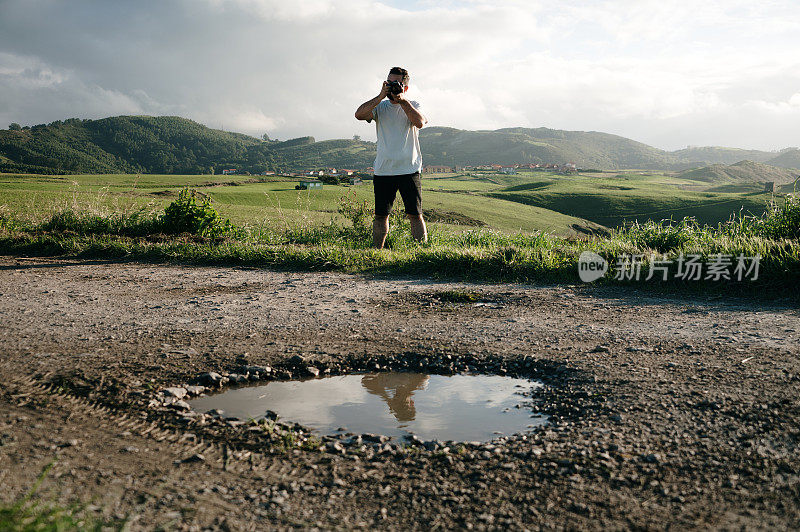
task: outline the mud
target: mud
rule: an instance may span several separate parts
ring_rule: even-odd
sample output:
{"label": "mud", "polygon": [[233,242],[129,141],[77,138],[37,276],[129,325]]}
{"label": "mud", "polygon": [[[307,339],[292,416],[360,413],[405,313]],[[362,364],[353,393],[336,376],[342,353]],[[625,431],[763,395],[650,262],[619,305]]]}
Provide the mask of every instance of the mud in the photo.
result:
{"label": "mud", "polygon": [[[790,529],[800,527],[800,410],[799,315],[794,301],[757,301],[725,297],[666,297],[643,294],[635,289],[577,286],[473,285],[416,279],[376,279],[332,273],[289,273],[258,269],[199,267],[116,262],[4,257],[0,267],[0,501],[21,497],[49,461],[58,460],[40,490],[60,501],[88,503],[91,512],[128,519],[133,529],[155,528],[245,530],[294,527],[396,529],[730,528]],[[179,408],[163,405],[164,388],[190,385],[203,372],[242,376],[242,366],[271,367],[277,376],[310,366],[334,374],[377,366],[391,369],[453,371],[476,369],[543,380],[535,408],[550,420],[542,430],[493,445],[405,447],[378,437],[353,449],[331,441],[304,447],[286,439],[265,437],[247,423],[193,418]],[[477,294],[461,301],[452,294]]]}

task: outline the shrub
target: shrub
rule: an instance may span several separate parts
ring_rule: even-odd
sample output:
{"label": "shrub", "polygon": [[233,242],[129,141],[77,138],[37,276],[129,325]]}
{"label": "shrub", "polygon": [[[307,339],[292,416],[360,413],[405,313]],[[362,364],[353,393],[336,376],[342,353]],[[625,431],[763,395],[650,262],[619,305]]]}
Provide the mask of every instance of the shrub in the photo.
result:
{"label": "shrub", "polygon": [[790,239],[795,239],[800,238],[800,197],[793,195],[787,195],[782,203],[778,202],[772,202],[764,217],[764,236],[777,239],[783,238]]}
{"label": "shrub", "polygon": [[374,210],[367,200],[358,201],[354,191],[350,190],[348,193],[344,194],[339,198],[338,213],[340,214],[352,223],[353,236],[357,239],[366,239],[371,238],[372,230],[372,222],[374,215]]}
{"label": "shrub", "polygon": [[188,233],[208,237],[219,237],[234,230],[230,220],[222,220],[218,212],[211,205],[211,199],[206,195],[202,195],[195,190],[184,188],[179,194],[178,199],[165,208],[165,212],[161,219],[164,231],[170,233]]}
{"label": "shrub", "polygon": [[650,221],[642,223],[635,222],[621,231],[621,236],[627,241],[641,248],[647,248],[656,250],[662,253],[681,248],[685,245],[696,241],[699,235],[703,230],[693,217],[685,217],[676,224],[670,219],[658,222]]}

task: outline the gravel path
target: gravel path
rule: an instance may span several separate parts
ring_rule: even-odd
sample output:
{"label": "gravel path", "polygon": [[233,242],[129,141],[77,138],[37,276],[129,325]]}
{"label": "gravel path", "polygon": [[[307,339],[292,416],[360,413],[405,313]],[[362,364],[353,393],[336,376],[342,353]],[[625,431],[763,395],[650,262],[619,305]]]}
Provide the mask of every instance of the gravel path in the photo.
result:
{"label": "gravel path", "polygon": [[[172,526],[181,529],[259,530],[266,527],[397,528],[717,528],[796,529],[800,527],[800,405],[800,319],[795,301],[758,302],[722,297],[656,297],[632,289],[578,286],[471,285],[415,279],[377,279],[334,273],[290,273],[256,269],[1,257],[0,262],[0,454],[0,502],[19,498],[51,459],[59,458],[42,489],[65,502],[80,500],[108,516],[128,517],[134,529]],[[341,371],[351,367],[412,364],[458,369],[461,365],[542,376],[547,385],[538,402],[539,411],[551,415],[551,424],[526,438],[512,438],[492,446],[410,451],[388,442],[331,452],[300,449],[276,451],[241,428],[216,420],[192,420],[174,409],[153,405],[154,393],[167,386],[186,384],[203,371],[232,372],[246,364],[289,369],[301,357],[304,364]],[[445,296],[454,290],[480,293],[480,302],[450,303]]]}

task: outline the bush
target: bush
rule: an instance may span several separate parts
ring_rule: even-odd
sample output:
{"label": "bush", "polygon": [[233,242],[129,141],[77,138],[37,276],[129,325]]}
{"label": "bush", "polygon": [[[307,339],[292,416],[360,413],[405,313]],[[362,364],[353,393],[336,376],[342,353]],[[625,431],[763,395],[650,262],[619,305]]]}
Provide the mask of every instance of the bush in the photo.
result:
{"label": "bush", "polygon": [[202,195],[195,190],[184,188],[179,194],[178,199],[165,208],[165,213],[161,219],[164,231],[170,233],[189,233],[206,237],[217,237],[229,233],[233,230],[233,226],[229,220],[222,220],[218,212],[211,205],[211,199],[206,195]]}
{"label": "bush", "polygon": [[352,223],[352,228],[354,235],[357,239],[362,239],[366,240],[371,239],[372,231],[372,223],[374,215],[374,210],[367,200],[358,201],[355,192],[351,190],[339,197],[338,213],[347,219]]}
{"label": "bush", "polygon": [[642,223],[635,222],[621,231],[621,235],[627,241],[641,248],[649,248],[663,253],[681,248],[685,245],[696,241],[698,237],[704,230],[693,217],[685,217],[676,224],[670,219],[657,222],[649,221]]}
{"label": "bush", "polygon": [[763,235],[771,238],[778,239],[782,238],[789,239],[795,239],[800,238],[800,198],[793,195],[787,195],[784,199],[783,203],[777,202],[772,202],[763,219]]}

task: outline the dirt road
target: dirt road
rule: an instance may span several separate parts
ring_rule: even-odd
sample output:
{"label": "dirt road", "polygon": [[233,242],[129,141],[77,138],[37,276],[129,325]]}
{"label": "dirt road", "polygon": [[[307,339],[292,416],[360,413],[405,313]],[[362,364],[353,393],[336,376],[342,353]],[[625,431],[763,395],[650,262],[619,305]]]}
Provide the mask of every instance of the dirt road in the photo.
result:
{"label": "dirt road", "polygon": [[[642,295],[634,289],[579,286],[469,285],[414,279],[375,279],[332,273],[287,273],[266,270],[0,257],[0,501],[18,498],[52,459],[58,458],[41,491],[63,502],[84,501],[95,514],[128,519],[133,530],[154,528],[255,530],[288,527],[412,529],[455,528],[784,528],[800,528],[800,314],[792,301],[758,302],[723,297],[669,298]],[[248,432],[248,426],[188,416],[176,409],[154,405],[153,398],[163,387],[188,384],[201,372],[235,373],[237,367],[259,365],[289,372],[299,359],[304,364],[337,372],[380,365],[458,370],[462,367],[538,376],[547,384],[537,405],[552,421],[536,434],[487,446],[421,450],[377,443],[335,452],[272,448]],[[460,292],[480,293],[479,301],[457,302]]]}

